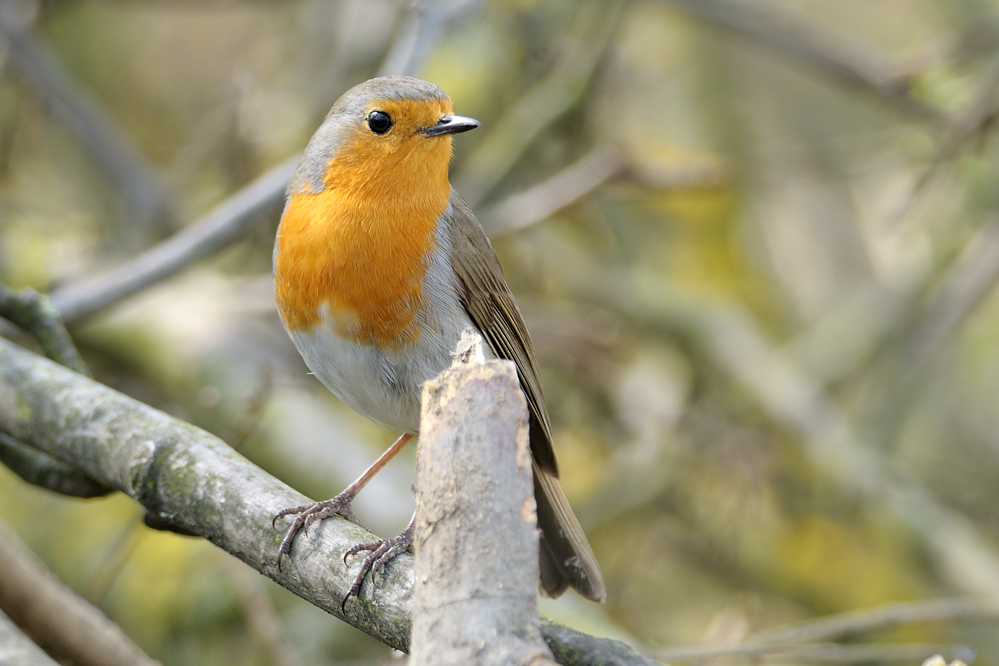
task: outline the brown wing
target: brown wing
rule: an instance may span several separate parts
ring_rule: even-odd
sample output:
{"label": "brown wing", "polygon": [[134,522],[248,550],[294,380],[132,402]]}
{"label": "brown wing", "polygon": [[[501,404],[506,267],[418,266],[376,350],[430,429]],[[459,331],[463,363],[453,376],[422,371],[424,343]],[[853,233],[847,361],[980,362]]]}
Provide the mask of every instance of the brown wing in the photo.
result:
{"label": "brown wing", "polygon": [[497,256],[482,228],[464,201],[452,191],[451,198],[453,213],[451,221],[452,241],[452,264],[464,290],[459,295],[466,310],[496,356],[515,361],[530,413],[530,439],[532,454],[541,469],[558,478],[559,473],[550,424],[532,342],[523,318],[503,275]]}
{"label": "brown wing", "polygon": [[534,464],[534,475],[539,527],[542,531],[540,560],[542,586],[552,596],[558,596],[570,585],[590,600],[603,601],[606,594],[598,564],[582,530],[558,484],[558,466],[552,442],[551,428],[531,338],[518,307],[506,282],[493,247],[465,202],[452,190],[451,199],[453,214],[451,220],[452,264],[461,286],[459,296],[468,314],[495,355],[515,362],[530,412],[530,441]]}

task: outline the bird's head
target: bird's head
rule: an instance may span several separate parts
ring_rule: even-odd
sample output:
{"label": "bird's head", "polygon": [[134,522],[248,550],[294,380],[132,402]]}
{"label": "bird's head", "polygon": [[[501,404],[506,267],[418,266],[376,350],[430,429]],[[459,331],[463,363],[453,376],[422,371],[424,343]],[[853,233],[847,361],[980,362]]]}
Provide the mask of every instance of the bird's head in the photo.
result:
{"label": "bird's head", "polygon": [[359,194],[389,196],[397,188],[435,189],[447,185],[447,171],[452,152],[451,135],[473,129],[481,124],[472,118],[454,115],[452,101],[439,87],[419,79],[403,76],[387,76],[369,80],[347,91],[336,103],[310,142],[289,189],[290,193],[317,193],[329,188],[346,188]]}

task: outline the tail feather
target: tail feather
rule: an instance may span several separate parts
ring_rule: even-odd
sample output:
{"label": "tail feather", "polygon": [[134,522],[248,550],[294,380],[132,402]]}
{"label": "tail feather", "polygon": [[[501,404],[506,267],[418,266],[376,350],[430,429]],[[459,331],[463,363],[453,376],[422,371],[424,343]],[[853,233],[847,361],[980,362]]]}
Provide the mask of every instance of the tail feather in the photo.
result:
{"label": "tail feather", "polygon": [[541,581],[543,589],[552,597],[557,597],[570,585],[583,596],[594,601],[603,602],[606,596],[606,590],[596,558],[556,479],[541,469],[534,461],[534,481],[537,506],[538,524],[542,532],[541,543]]}
{"label": "tail feather", "polygon": [[558,598],[569,586],[569,581],[562,573],[556,564],[556,559],[546,543],[542,540],[540,550],[540,571],[541,587],[550,598]]}

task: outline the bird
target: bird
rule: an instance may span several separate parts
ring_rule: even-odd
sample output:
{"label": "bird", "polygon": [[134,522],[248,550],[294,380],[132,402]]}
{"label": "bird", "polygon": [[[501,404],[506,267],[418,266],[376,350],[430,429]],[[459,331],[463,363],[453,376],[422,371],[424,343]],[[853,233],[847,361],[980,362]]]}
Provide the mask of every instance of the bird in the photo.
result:
{"label": "bird", "polygon": [[[278,564],[290,553],[296,534],[316,522],[337,514],[362,526],[349,505],[359,491],[389,460],[419,433],[422,385],[450,366],[461,332],[470,326],[482,336],[487,357],[513,360],[529,407],[529,434],[541,544],[540,549],[540,588],[554,598],[571,586],[584,597],[601,603],[607,595],[597,560],[558,483],[560,473],[533,343],[490,240],[466,203],[449,183],[453,136],[481,126],[476,119],[455,115],[452,101],[439,86],[409,76],[383,76],[355,85],[339,98],[309,142],[289,184],[274,248],[275,297],[282,323],[313,374],[346,405],[371,420],[403,434],[347,489],[332,499],[284,509],[272,521],[293,517],[279,547]],[[413,520],[399,536],[352,547],[343,559],[366,552],[361,568],[340,607],[359,594],[364,576],[413,546]]]}

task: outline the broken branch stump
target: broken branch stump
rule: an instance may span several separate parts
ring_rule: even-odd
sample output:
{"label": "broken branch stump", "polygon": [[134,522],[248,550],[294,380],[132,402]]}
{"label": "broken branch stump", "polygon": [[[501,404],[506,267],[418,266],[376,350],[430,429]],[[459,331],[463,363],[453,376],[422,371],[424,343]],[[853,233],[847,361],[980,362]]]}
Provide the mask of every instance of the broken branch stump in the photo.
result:
{"label": "broken branch stump", "polygon": [[417,455],[418,487],[416,498],[414,602],[411,665],[541,665],[555,663],[541,635],[538,618],[539,542],[528,431],[528,410],[513,362],[496,360],[482,362],[481,338],[465,334],[454,365],[424,387],[420,448]]}

